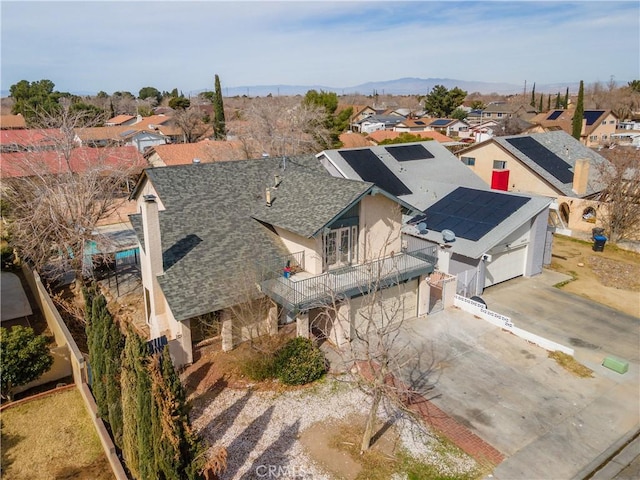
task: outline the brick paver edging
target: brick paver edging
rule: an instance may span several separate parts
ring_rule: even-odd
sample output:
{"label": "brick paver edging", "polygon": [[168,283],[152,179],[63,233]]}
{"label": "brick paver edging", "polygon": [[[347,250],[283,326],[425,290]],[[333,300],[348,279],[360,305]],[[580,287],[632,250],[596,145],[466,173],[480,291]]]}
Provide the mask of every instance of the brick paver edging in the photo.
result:
{"label": "brick paver edging", "polygon": [[[403,401],[406,407],[415,413],[429,426],[444,436],[466,453],[481,462],[489,462],[496,466],[506,458],[503,454],[439,408],[422,395],[412,392],[408,386],[389,374],[386,383],[394,386],[395,390],[405,397]],[[356,366],[361,375],[368,379],[372,378],[371,372],[372,366],[365,362],[358,362]]]}

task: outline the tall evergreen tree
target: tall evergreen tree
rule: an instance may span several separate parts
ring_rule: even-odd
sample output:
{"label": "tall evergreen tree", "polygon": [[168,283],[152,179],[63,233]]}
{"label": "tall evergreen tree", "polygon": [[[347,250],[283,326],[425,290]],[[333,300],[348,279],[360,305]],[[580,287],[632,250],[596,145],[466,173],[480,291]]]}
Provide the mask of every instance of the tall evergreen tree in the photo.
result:
{"label": "tall evergreen tree", "polygon": [[555,104],[555,109],[560,109],[561,107],[561,103],[560,92],[558,92],[556,97]]}
{"label": "tall evergreen tree", "polygon": [[222,140],[226,139],[226,124],[224,110],[223,99],[219,77],[216,73],[215,78],[215,89],[213,99],[213,122],[214,138],[218,140]]}
{"label": "tall evergreen tree", "polygon": [[98,415],[103,419],[108,418],[108,411],[106,389],[106,363],[107,355],[104,346],[106,342],[107,330],[107,315],[106,300],[103,295],[93,295],[90,319],[87,325],[88,331],[88,337],[89,361],[92,376],[91,389],[98,408]]}
{"label": "tall evergreen tree", "polygon": [[538,111],[541,112],[543,111],[543,94],[540,94],[539,104],[538,107]]}
{"label": "tall evergreen tree", "polygon": [[531,93],[531,98],[530,105],[535,108],[536,106],[535,87],[535,82],[534,82]]}
{"label": "tall evergreen tree", "polygon": [[122,445],[123,426],[122,409],[121,386],[120,380],[121,372],[121,356],[124,345],[124,339],[119,327],[110,316],[110,320],[107,329],[107,338],[106,379],[106,397],[108,420],[115,444],[121,449]]}
{"label": "tall evergreen tree", "polygon": [[581,136],[583,122],[584,110],[584,84],[581,79],[578,95],[576,107],[575,112],[573,117],[572,130],[572,136],[578,140],[580,140]]}
{"label": "tall evergreen tree", "polygon": [[567,87],[564,100],[564,109],[567,109],[569,104],[569,88]]}

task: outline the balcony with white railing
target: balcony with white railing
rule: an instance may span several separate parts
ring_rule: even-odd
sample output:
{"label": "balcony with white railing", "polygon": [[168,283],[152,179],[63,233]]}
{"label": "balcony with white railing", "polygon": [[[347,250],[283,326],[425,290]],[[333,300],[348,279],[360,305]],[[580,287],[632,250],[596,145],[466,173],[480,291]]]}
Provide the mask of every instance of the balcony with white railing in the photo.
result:
{"label": "balcony with white railing", "polygon": [[261,278],[259,283],[262,292],[290,311],[299,311],[328,304],[333,300],[348,297],[386,287],[423,275],[428,275],[434,271],[437,260],[436,245],[411,252],[404,252],[365,263],[347,266],[316,275],[304,271],[304,252],[300,252],[280,258],[259,266]]}

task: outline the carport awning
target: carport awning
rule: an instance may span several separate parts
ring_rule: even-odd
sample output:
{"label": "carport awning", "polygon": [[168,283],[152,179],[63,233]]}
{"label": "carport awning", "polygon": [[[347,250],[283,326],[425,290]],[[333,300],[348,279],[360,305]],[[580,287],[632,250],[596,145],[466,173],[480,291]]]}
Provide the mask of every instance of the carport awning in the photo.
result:
{"label": "carport awning", "polygon": [[0,282],[1,308],[0,322],[3,322],[32,315],[32,310],[25,292],[19,278],[16,274],[8,272],[1,272]]}

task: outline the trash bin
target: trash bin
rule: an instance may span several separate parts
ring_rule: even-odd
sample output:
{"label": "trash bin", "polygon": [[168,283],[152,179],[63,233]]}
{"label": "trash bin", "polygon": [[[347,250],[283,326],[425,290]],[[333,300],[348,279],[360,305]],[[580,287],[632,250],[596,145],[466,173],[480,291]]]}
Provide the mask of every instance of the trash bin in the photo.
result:
{"label": "trash bin", "polygon": [[592,239],[595,239],[596,236],[604,236],[604,228],[598,227],[594,228],[592,228]]}
{"label": "trash bin", "polygon": [[607,240],[606,236],[601,235],[597,235],[594,237],[594,241],[592,249],[597,252],[602,252],[604,249],[605,244]]}

